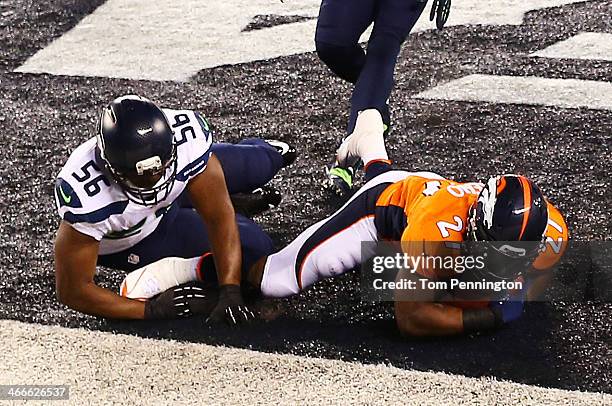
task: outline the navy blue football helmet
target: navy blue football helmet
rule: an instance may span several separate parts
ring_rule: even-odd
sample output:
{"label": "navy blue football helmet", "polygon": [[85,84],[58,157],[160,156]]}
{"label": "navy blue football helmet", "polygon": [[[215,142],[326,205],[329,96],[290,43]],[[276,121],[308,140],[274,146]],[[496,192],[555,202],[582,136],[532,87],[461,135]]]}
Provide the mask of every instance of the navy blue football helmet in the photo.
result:
{"label": "navy blue football helmet", "polygon": [[[176,178],[177,166],[176,146],[172,129],[163,111],[148,99],[133,95],[127,95],[115,99],[103,110],[100,116],[97,138],[97,152],[104,165],[129,199],[136,203],[147,206],[155,205],[168,197]],[[149,187],[135,184],[133,180],[141,177],[160,177],[157,182]]]}
{"label": "navy blue football helmet", "polygon": [[547,203],[541,191],[532,181],[521,175],[504,175],[492,177],[488,180],[479,195],[477,201],[470,207],[467,231],[468,246],[471,242],[477,249],[470,250],[473,255],[477,250],[482,254],[486,254],[491,265],[487,271],[491,275],[500,279],[507,279],[515,277],[519,274],[522,266],[530,265],[536,258],[542,246],[548,221]]}

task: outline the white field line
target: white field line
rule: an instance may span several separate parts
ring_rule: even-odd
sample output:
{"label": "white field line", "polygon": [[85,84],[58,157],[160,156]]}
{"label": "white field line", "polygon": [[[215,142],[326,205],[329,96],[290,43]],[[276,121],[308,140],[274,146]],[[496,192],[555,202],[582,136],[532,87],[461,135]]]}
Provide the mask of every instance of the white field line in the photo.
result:
{"label": "white field line", "polygon": [[553,79],[530,76],[526,77],[516,76],[501,76],[477,74],[473,74],[446,83],[420,93],[414,96],[415,98],[466,101],[554,106],[565,108],[585,108],[612,111],[612,83],[605,82],[569,79]]}
{"label": "white field line", "polygon": [[585,32],[556,43],[546,48],[531,54],[530,56],[534,56],[547,58],[576,59],[595,60],[612,61],[612,34],[608,33]]}
{"label": "white field line", "polygon": [[340,361],[261,353],[253,351],[173,341],[144,339],[132,336],[0,320],[0,342],[3,352],[3,360],[0,364],[0,384],[61,384],[70,386],[70,404],[80,405],[91,404],[227,404],[231,405],[276,404],[403,404],[436,405],[444,404],[577,405],[612,404],[612,395],[543,388],[501,381],[489,378],[471,378],[441,373],[409,371],[382,365],[365,365]]}
{"label": "white field line", "polygon": [[[293,0],[282,3],[278,0],[182,0],[159,0],[153,3],[149,0],[108,0],[72,29],[35,54],[15,71],[20,72],[113,77],[134,79],[186,81],[201,69],[228,64],[236,64],[313,51],[316,21],[312,20],[248,32],[240,32],[256,14],[268,14],[317,16],[320,0]],[[577,2],[578,0],[463,0],[454,2],[447,26],[481,24],[485,25],[520,24],[526,11]],[[428,20],[429,7],[415,27],[415,32],[434,28],[433,23]],[[367,32],[362,39],[367,39]]]}

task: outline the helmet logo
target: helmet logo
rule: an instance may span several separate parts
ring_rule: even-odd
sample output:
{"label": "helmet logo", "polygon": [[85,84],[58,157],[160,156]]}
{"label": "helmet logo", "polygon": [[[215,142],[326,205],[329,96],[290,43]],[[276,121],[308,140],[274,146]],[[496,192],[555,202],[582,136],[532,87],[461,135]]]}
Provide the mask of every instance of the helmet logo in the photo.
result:
{"label": "helmet logo", "polygon": [[523,257],[526,255],[526,249],[524,248],[516,247],[506,244],[505,244],[498,248],[500,252],[508,256]]}
{"label": "helmet logo", "polygon": [[537,207],[541,207],[542,205],[542,199],[540,197],[536,197],[538,198],[534,199],[533,204]]}
{"label": "helmet logo", "polygon": [[145,159],[136,163],[136,170],[138,175],[143,175],[146,171],[151,171],[155,172],[160,170],[163,166],[160,156],[155,156],[150,158]]}
{"label": "helmet logo", "polygon": [[151,128],[148,128],[144,129],[138,129],[137,131],[139,135],[143,136],[153,131],[153,129]]}
{"label": "helmet logo", "polygon": [[496,197],[497,183],[498,177],[493,177],[488,180],[487,185],[481,192],[480,196],[478,200],[482,205],[484,217],[483,221],[485,226],[489,229],[493,226],[493,218],[494,210],[496,202]]}
{"label": "helmet logo", "polygon": [[518,209],[513,210],[513,213],[517,215],[522,214],[530,210],[530,207],[524,207],[526,208]]}

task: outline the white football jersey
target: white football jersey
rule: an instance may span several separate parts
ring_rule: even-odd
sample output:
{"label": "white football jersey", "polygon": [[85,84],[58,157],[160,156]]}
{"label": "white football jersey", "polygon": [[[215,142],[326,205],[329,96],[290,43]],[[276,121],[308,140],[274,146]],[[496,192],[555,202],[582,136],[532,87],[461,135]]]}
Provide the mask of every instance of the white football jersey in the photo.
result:
{"label": "white football jersey", "polygon": [[92,138],[75,149],[58,175],[55,187],[55,198],[59,215],[75,229],[100,241],[99,255],[111,254],[130,248],[153,232],[159,224],[163,216],[174,202],[185,189],[189,180],[204,171],[211,153],[212,134],[205,120],[194,111],[163,109],[174,132],[174,138],[177,145],[177,166],[176,179],[167,198],[152,206],[140,205],[129,200],[119,185],[102,168],[102,163],[98,162],[95,154],[96,138]]}

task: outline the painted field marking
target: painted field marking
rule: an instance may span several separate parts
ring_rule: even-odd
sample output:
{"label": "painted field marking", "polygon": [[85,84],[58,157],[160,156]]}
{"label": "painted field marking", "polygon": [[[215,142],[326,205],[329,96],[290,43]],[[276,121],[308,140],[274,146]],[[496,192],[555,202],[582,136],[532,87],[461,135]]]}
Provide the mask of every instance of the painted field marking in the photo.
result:
{"label": "painted field marking", "polygon": [[435,87],[413,96],[413,98],[502,103],[553,106],[565,108],[584,108],[612,111],[612,83],[605,82],[569,79],[553,79],[530,76],[526,77],[514,76],[501,76],[478,74],[473,74]]}
{"label": "painted field marking", "polygon": [[556,43],[550,46],[531,54],[531,56],[550,58],[581,59],[590,60],[597,60],[612,61],[612,34],[608,33],[585,32]]}
{"label": "painted field marking", "polygon": [[[316,20],[299,22],[248,32],[241,31],[255,15],[262,14],[317,16],[320,0],[293,0],[282,3],[277,0],[184,0],[179,2],[172,0],[159,0],[155,2],[148,0],[108,0],[69,31],[35,54],[15,71],[31,73],[49,73],[59,75],[112,77],[133,79],[185,81],[202,69],[228,64],[236,64],[313,51]],[[574,3],[580,0],[464,0],[454,2],[447,26],[477,24],[485,25],[520,24],[526,11]],[[428,9],[417,24],[413,32],[431,29],[435,26],[428,19]]]}

